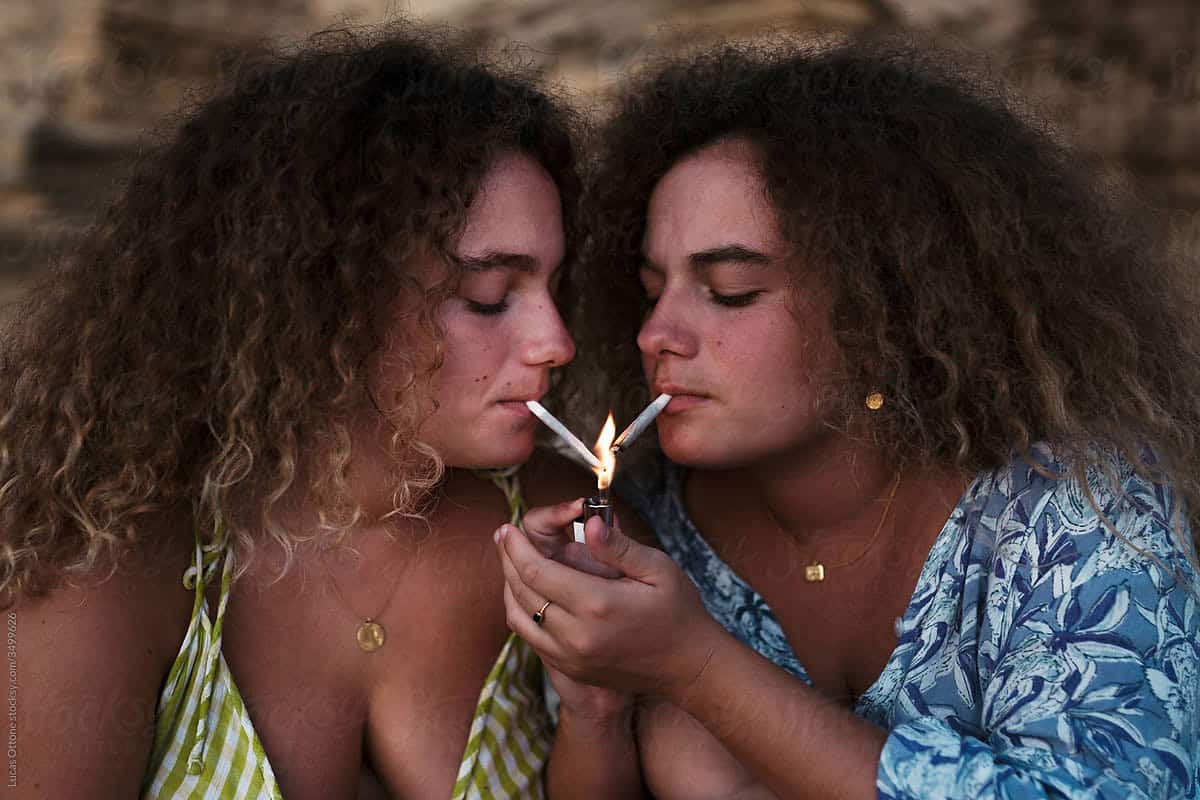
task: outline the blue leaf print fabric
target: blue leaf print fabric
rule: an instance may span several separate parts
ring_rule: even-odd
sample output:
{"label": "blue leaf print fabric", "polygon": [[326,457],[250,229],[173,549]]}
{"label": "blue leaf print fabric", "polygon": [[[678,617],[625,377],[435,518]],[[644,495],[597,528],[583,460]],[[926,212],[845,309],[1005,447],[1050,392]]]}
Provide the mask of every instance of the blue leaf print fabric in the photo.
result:
{"label": "blue leaf print fabric", "polygon": [[[934,542],[903,617],[897,620],[897,645],[877,681],[856,701],[855,712],[889,731],[877,771],[877,796],[891,800],[954,798],[1197,798],[1200,791],[1200,612],[1197,607],[1197,576],[1171,534],[1173,523],[1190,535],[1180,504],[1170,487],[1139,477],[1128,462],[1114,455],[1086,471],[1086,481],[1051,476],[1066,471],[1047,445],[1037,445],[1028,459],[975,476]],[[799,679],[810,682],[774,616],[760,596],[715,555],[686,513],[682,499],[684,471],[659,455],[631,470],[616,488],[655,530],[663,547],[697,586],[707,609],[735,637]]]}

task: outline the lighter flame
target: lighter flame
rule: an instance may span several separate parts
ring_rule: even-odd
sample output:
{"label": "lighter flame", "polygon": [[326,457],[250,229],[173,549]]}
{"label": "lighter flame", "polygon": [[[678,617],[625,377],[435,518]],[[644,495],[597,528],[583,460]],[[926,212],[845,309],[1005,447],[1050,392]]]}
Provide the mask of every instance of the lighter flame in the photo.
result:
{"label": "lighter flame", "polygon": [[594,446],[593,450],[601,462],[601,468],[592,468],[597,476],[597,484],[599,490],[608,488],[612,480],[615,469],[616,457],[611,448],[616,432],[615,423],[611,410]]}

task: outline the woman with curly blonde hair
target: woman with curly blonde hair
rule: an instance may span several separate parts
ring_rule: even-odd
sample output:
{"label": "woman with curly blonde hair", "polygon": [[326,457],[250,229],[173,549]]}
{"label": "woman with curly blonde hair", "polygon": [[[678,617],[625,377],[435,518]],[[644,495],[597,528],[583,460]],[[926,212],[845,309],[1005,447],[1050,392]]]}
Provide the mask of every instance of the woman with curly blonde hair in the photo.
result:
{"label": "woman with curly blonde hair", "polygon": [[[536,795],[548,743],[539,663],[505,628],[500,565],[490,542],[472,533],[518,517],[523,501],[511,468],[531,458],[535,424],[523,401],[540,398],[575,351],[555,305],[565,291],[577,192],[574,117],[511,59],[475,51],[451,35],[397,27],[374,32],[325,32],[291,54],[260,57],[188,116],[168,140],[145,154],[125,189],[82,244],[20,307],[4,337],[0,383],[0,587],[15,607],[19,653],[17,793],[30,797],[344,797],[381,790],[398,797]],[[538,481],[559,496],[573,474],[556,468]]]}
{"label": "woman with curly blonde hair", "polygon": [[605,321],[603,336],[581,336],[581,366],[597,360],[621,390],[637,383],[673,396],[658,422],[660,449],[617,475],[617,487],[657,533],[665,554],[593,524],[587,534],[593,557],[626,574],[617,581],[582,574],[540,556],[525,534],[554,534],[570,508],[538,509],[496,535],[505,560],[510,623],[554,670],[641,701],[582,724],[566,699],[547,779],[553,797],[638,796],[643,788],[627,768],[633,724],[646,786],[658,798],[876,797],[887,798],[1196,798],[1200,765],[1200,624],[1194,535],[1200,504],[1200,376],[1195,273],[1171,261],[1109,187],[997,89],[950,56],[905,45],[850,42],[829,48],[766,44],[726,48],[656,67],[626,90],[603,131],[590,202],[589,301]]}

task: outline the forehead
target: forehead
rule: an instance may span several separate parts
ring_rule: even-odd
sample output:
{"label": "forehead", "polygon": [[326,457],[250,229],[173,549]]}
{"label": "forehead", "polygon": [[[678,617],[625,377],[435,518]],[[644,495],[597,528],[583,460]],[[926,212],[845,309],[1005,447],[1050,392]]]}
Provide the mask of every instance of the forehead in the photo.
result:
{"label": "forehead", "polygon": [[753,148],[746,142],[732,140],[715,143],[681,160],[672,167],[654,188],[648,206],[644,253],[653,260],[665,262],[672,258],[724,246],[734,241],[770,252],[778,248],[779,241],[774,212],[767,197]]}
{"label": "forehead", "polygon": [[490,252],[502,252],[526,255],[553,266],[562,259],[563,241],[561,206],[557,188],[548,171],[527,155],[512,153],[499,156],[483,178],[469,210],[465,226],[457,247],[458,255],[466,257],[485,255]]}

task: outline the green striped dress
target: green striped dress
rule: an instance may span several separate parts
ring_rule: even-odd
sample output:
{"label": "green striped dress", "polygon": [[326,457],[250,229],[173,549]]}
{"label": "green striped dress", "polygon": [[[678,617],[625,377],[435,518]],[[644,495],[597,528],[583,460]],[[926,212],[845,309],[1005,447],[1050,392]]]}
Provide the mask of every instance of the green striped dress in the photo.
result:
{"label": "green striped dress", "polygon": [[[213,544],[203,544],[197,534],[194,564],[185,572],[184,585],[195,593],[191,622],[159,699],[152,756],[142,791],[142,797],[199,800],[246,798],[280,800],[282,793],[221,651],[222,630],[229,594],[233,559],[221,526]],[[541,662],[524,641],[510,634],[481,691],[451,800],[482,800],[486,798],[543,798],[542,776],[553,737],[553,726],[546,708]],[[507,496],[514,525],[520,522],[524,507],[515,470],[486,473]],[[219,572],[221,585],[215,621],[211,619],[204,588]]]}

